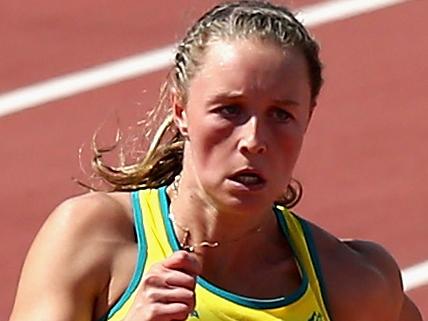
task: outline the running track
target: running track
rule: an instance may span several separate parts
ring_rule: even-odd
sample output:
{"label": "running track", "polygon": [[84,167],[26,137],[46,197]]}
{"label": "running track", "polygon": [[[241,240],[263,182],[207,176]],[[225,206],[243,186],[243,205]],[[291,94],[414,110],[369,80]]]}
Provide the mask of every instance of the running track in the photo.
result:
{"label": "running track", "polygon": [[[428,260],[427,234],[428,218],[426,211],[428,203],[428,149],[425,142],[428,135],[426,94],[428,74],[427,20],[428,2],[423,0],[410,0],[395,5],[345,19],[314,26],[312,30],[321,43],[323,58],[326,65],[326,82],[312,126],[309,131],[296,175],[305,185],[305,197],[297,211],[341,237],[369,239],[382,243],[395,257],[403,269]],[[164,69],[138,77],[39,105],[14,113],[2,113],[8,106],[0,105],[0,150],[2,223],[0,227],[1,282],[0,319],[6,319],[10,311],[21,264],[33,237],[47,215],[63,198],[83,192],[71,181],[72,176],[82,177],[78,163],[78,150],[81,145],[89,142],[94,131],[103,123],[103,137],[112,137],[116,126],[115,113],[119,114],[121,128],[131,126],[155,103],[159,85],[165,75]],[[0,4],[1,57],[0,62],[0,99],[13,90],[112,61],[169,45],[178,39],[188,24],[214,1],[182,0],[167,3],[129,0],[104,2],[97,7],[94,2],[78,0],[66,2],[46,1],[35,6],[10,1]],[[420,284],[408,292],[424,314],[428,316],[428,285]],[[287,1],[295,8],[315,3],[315,0],[299,1]]]}

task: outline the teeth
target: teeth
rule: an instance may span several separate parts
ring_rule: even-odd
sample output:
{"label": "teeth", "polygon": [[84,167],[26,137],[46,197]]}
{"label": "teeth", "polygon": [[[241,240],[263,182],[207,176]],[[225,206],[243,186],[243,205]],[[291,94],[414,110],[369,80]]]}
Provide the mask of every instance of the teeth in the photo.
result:
{"label": "teeth", "polygon": [[240,175],[236,177],[236,180],[244,184],[256,184],[261,182],[261,180],[258,176],[249,174],[245,174],[247,175]]}

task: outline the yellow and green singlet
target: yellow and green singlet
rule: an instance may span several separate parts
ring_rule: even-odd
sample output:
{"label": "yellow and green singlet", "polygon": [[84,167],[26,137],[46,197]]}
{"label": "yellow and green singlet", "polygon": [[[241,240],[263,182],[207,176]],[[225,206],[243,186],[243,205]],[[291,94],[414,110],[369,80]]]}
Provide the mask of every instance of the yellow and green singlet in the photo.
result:
{"label": "yellow and green singlet", "polygon": [[[252,298],[232,293],[213,284],[202,277],[197,277],[196,294],[196,308],[188,320],[193,321],[199,320],[204,321],[272,321],[276,320],[295,321],[331,321],[328,312],[323,287],[322,277],[317,255],[308,223],[294,214],[283,208],[275,207],[273,211],[286,238],[291,246],[301,273],[301,283],[299,288],[292,294],[288,296],[265,299]],[[124,319],[133,302],[143,275],[153,264],[168,257],[175,251],[181,248],[175,235],[172,223],[169,217],[169,202],[165,187],[160,188],[136,191],[131,194],[134,214],[134,219],[138,245],[138,255],[134,274],[126,290],[104,317],[99,321],[119,321]]]}

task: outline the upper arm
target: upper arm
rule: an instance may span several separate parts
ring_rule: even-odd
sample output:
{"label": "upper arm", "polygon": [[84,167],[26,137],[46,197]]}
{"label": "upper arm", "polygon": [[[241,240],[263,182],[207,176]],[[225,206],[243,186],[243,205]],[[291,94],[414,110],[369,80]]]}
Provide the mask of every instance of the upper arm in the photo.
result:
{"label": "upper arm", "polygon": [[109,277],[108,260],[108,252],[103,245],[101,233],[91,231],[103,213],[90,196],[83,199],[67,201],[58,207],[50,216],[37,235],[28,253],[24,264],[10,321],[26,320],[41,321],[69,321],[92,320],[95,301],[99,293],[108,282]]}
{"label": "upper arm", "polygon": [[403,291],[400,269],[392,256],[380,245],[369,241],[349,240],[340,240],[312,223],[311,226],[319,255],[324,278],[331,316],[333,320],[366,321],[422,321],[421,315],[416,307]]}
{"label": "upper arm", "polygon": [[398,265],[389,253],[380,245],[369,242],[358,242],[351,242],[351,246],[358,251],[367,262],[371,270],[374,271],[375,276],[372,283],[368,287],[372,294],[367,301],[368,310],[367,311],[367,320],[379,321],[383,320],[388,321],[396,320],[397,321],[422,321],[422,318],[415,304],[408,298],[403,289],[400,270]]}
{"label": "upper arm", "polygon": [[422,316],[420,312],[416,306],[410,299],[407,295],[404,295],[404,299],[401,310],[400,317],[399,321],[423,321]]}

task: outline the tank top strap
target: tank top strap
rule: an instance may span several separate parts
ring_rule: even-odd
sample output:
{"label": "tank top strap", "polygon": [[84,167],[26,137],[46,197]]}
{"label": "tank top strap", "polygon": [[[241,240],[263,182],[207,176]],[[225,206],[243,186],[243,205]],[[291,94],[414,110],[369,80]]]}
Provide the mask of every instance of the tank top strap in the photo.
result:
{"label": "tank top strap", "polygon": [[118,321],[124,319],[134,301],[137,290],[144,272],[147,256],[147,243],[146,234],[144,230],[144,218],[141,203],[141,195],[144,191],[136,191],[130,193],[130,200],[132,205],[134,225],[134,231],[136,236],[137,246],[137,258],[133,275],[126,289],[116,302],[102,318],[97,321]]}
{"label": "tank top strap", "polygon": [[309,282],[314,292],[319,305],[324,315],[328,317],[328,303],[326,295],[325,286],[317,249],[315,244],[310,226],[308,222],[294,213],[283,207],[276,207],[281,212],[284,219],[283,228],[294,248],[295,254],[306,273],[309,279]]}

